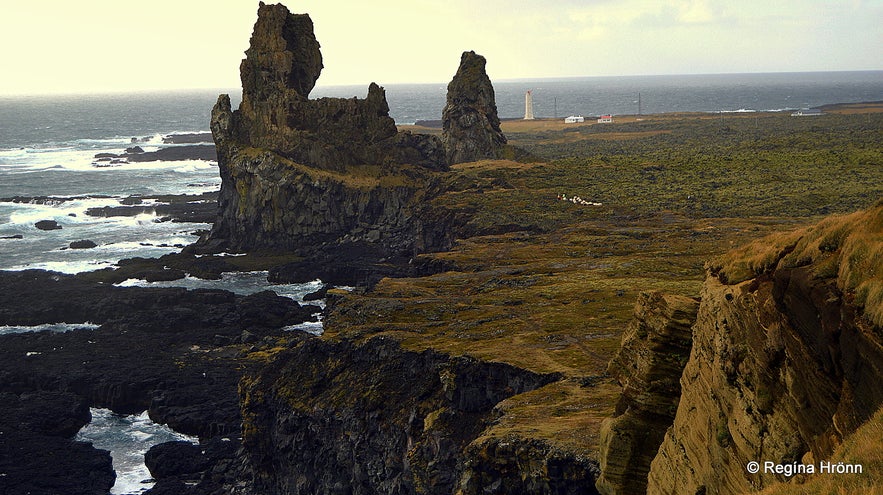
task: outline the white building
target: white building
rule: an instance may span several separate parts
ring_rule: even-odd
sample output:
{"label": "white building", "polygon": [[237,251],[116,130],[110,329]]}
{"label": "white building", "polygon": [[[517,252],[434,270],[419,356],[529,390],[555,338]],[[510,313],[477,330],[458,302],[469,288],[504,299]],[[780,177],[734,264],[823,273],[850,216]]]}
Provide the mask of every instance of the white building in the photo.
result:
{"label": "white building", "polygon": [[795,112],[790,115],[792,116],[819,116],[823,114],[820,109],[802,109]]}
{"label": "white building", "polygon": [[613,120],[612,115],[603,115],[598,118],[597,123],[613,123]]}
{"label": "white building", "polygon": [[581,123],[585,121],[585,119],[583,116],[579,115],[580,116],[569,116],[564,119],[565,124],[566,123]]}

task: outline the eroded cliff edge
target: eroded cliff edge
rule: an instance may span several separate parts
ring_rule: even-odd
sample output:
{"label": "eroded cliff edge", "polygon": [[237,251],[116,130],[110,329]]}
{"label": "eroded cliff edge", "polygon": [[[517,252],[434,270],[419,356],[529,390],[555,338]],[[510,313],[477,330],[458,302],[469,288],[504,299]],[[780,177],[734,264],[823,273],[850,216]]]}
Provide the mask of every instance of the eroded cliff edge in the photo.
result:
{"label": "eroded cliff edge", "polygon": [[828,458],[839,444],[875,414],[883,401],[883,390],[879,385],[883,376],[883,262],[883,201],[867,211],[829,218],[807,229],[760,240],[707,264],[709,274],[701,292],[702,301],[693,330],[692,352],[681,379],[682,394],[673,425],[668,431],[649,472],[648,493],[672,494],[697,493],[747,493],[788,479],[780,474],[747,472],[746,466],[750,461],[813,464]]}
{"label": "eroded cliff edge", "polygon": [[[466,447],[477,438],[494,416],[493,407],[508,397],[535,389],[561,377],[553,374],[539,374],[504,364],[485,362],[467,357],[452,357],[430,350],[418,352],[404,350],[394,340],[379,338],[360,344],[311,338],[280,351],[267,367],[246,377],[241,384],[243,403],[243,443],[255,493],[280,494],[345,493],[481,493],[481,488],[519,481],[509,493],[559,493],[548,489],[549,483],[567,484],[568,480],[544,477],[532,483],[546,483],[546,490],[531,491],[530,481],[516,471],[515,476],[498,475],[489,480],[479,480],[468,460],[477,461],[481,456],[468,454]],[[569,484],[583,484],[582,477],[569,479]],[[527,456],[537,463],[543,456]]]}

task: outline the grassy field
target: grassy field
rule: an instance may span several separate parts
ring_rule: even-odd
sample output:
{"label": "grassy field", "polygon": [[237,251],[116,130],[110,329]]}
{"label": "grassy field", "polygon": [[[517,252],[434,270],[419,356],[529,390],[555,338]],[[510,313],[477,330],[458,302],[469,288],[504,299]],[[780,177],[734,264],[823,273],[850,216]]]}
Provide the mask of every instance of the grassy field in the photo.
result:
{"label": "grassy field", "polygon": [[[636,294],[650,289],[696,297],[709,259],[771,233],[795,229],[830,213],[845,213],[870,206],[883,196],[883,108],[871,106],[813,117],[791,117],[787,114],[685,114],[618,118],[616,124],[566,124],[549,121],[506,121],[502,125],[511,143],[537,156],[537,162],[486,161],[456,166],[450,177],[452,190],[436,200],[437,206],[468,211],[472,216],[462,237],[451,252],[426,255],[449,270],[429,277],[382,280],[371,293],[343,295],[327,321],[325,338],[365,339],[380,335],[396,338],[406,347],[418,350],[427,348],[509,363],[539,372],[560,372],[566,380],[508,400],[499,406],[500,420],[485,433],[491,436],[528,435],[583,455],[596,455],[599,421],[610,415],[618,390],[604,371],[632,314]],[[601,206],[581,205],[559,199],[560,195],[580,197]]]}

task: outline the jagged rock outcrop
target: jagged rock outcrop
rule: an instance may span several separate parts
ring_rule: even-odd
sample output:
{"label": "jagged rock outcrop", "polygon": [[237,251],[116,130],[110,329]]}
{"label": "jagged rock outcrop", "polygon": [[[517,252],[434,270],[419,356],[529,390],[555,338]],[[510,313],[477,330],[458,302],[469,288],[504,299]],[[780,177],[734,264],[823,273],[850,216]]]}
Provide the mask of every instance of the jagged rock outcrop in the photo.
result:
{"label": "jagged rock outcrop", "polygon": [[692,298],[654,292],[641,294],[636,302],[634,318],[623,335],[621,348],[608,365],[608,372],[624,387],[613,417],[603,424],[601,434],[601,475],[596,484],[601,494],[635,495],[646,492],[646,482],[651,463],[662,441],[667,428],[672,425],[680,394],[680,378],[690,353],[691,343],[691,328],[696,318],[699,302]]}
{"label": "jagged rock outcrop", "polygon": [[[816,466],[830,455],[841,440],[870,418],[883,403],[883,290],[883,201],[867,211],[829,219],[796,233],[760,240],[709,264],[709,274],[701,292],[701,303],[693,333],[692,351],[681,380],[682,393],[673,426],[669,429],[649,472],[648,494],[745,493],[787,478],[764,470],[764,460],[779,464],[804,463]],[[751,461],[762,463],[759,474],[749,473],[745,466]]]}
{"label": "jagged rock outcrop", "polygon": [[494,89],[485,70],[486,59],[472,51],[462,53],[459,68],[447,88],[447,103],[443,110],[443,140],[446,160],[449,165],[483,159],[501,158],[502,147],[508,142],[501,130],[495,102]]}
{"label": "jagged rock outcrop", "polygon": [[390,339],[376,338],[363,344],[329,342],[316,338],[301,340],[291,349],[280,351],[265,369],[246,377],[240,386],[243,397],[243,442],[254,481],[252,493],[289,495],[345,493],[373,494],[452,493],[461,481],[466,446],[481,433],[494,405],[512,395],[528,391],[557,379],[557,375],[540,375],[504,364],[482,362],[468,357],[451,357],[432,351],[415,352],[404,350]]}
{"label": "jagged rock outcrop", "polygon": [[240,67],[243,90],[242,104],[234,112],[227,95],[221,95],[212,112],[211,129],[217,147],[221,185],[218,217],[210,235],[197,248],[205,251],[232,250],[295,251],[307,255],[326,253],[342,245],[364,244],[381,253],[380,258],[412,256],[414,252],[446,249],[450,242],[444,222],[421,216],[434,180],[432,171],[446,169],[442,144],[438,137],[398,132],[389,110],[383,88],[371,83],[366,99],[322,98],[314,101],[307,98],[322,70],[322,59],[309,15],[292,15],[285,6],[261,4],[248,51]]}
{"label": "jagged rock outcrop", "polygon": [[314,35],[312,21],[307,14],[293,15],[282,4],[268,5],[261,3],[248,50],[240,66],[243,94],[242,102],[237,112],[231,112],[221,99],[213,114],[213,123],[222,120],[224,124],[212,125],[214,140],[219,147],[232,141],[275,152],[298,163],[320,168],[344,171],[347,165],[409,163],[434,168],[443,168],[440,142],[435,137],[399,134],[391,117],[383,88],[371,83],[366,99],[322,98],[314,101],[308,98],[323,68],[320,46]]}

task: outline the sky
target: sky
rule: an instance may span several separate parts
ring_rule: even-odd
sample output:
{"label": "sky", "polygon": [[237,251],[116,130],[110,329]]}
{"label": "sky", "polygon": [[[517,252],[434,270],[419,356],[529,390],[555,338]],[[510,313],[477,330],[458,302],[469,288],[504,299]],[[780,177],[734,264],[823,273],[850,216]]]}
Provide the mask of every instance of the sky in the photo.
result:
{"label": "sky", "polygon": [[[287,4],[293,13],[310,13],[325,62],[319,85],[449,82],[464,50],[473,50],[487,58],[487,70],[492,80],[585,76],[865,70],[883,70],[883,0],[374,0],[291,0]],[[151,0],[128,2],[117,0],[42,0],[33,2],[0,0],[0,96],[18,94],[117,92],[207,88],[228,89],[240,87],[238,69],[256,18],[257,0]]]}

